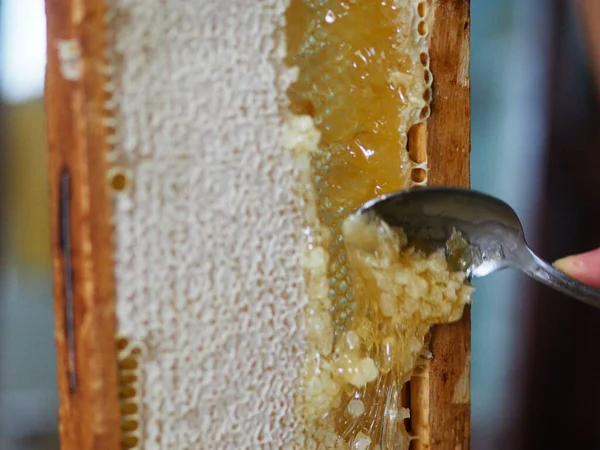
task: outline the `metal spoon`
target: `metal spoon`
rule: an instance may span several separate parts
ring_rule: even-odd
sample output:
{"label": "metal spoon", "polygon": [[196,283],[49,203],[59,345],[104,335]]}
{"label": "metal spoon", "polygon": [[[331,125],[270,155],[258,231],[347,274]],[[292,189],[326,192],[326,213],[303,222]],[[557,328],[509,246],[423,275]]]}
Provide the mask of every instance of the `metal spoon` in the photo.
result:
{"label": "metal spoon", "polygon": [[509,205],[494,197],[474,191],[460,188],[422,188],[389,194],[368,202],[361,207],[355,214],[376,214],[390,226],[403,229],[411,242],[426,242],[429,248],[445,247],[448,252],[446,244],[454,230],[459,231],[468,244],[466,251],[461,259],[469,276],[479,278],[508,267],[514,267],[540,282],[596,308],[600,308],[600,290],[585,285],[566,275],[536,256],[526,244],[521,223],[516,213]]}

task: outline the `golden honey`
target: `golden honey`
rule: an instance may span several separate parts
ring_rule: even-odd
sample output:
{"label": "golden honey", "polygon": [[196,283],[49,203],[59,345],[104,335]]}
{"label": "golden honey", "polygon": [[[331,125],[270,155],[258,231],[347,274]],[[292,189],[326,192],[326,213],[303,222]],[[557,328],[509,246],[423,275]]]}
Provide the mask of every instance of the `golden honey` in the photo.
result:
{"label": "golden honey", "polygon": [[[404,35],[411,32],[410,27],[403,23],[426,13],[425,3],[374,0],[348,1],[327,1],[293,0],[287,14],[288,64],[299,68],[300,77],[288,91],[292,112],[298,115],[306,114],[312,117],[315,125],[321,133],[319,149],[313,154],[312,167],[319,216],[322,226],[327,227],[333,237],[328,249],[331,261],[329,273],[330,293],[335,311],[336,332],[340,331],[352,311],[354,296],[339,227],[346,215],[371,198],[409,186],[412,166],[406,151],[406,132],[428,105],[423,97],[429,87],[425,80],[427,54],[415,48],[421,44]],[[409,38],[412,45],[402,46]]]}
{"label": "golden honey", "polygon": [[346,219],[358,206],[377,196],[411,186],[410,171],[415,167],[407,152],[407,133],[413,125],[428,118],[431,92],[427,39],[430,17],[427,3],[410,0],[292,0],[287,13],[288,65],[298,68],[298,78],[288,91],[291,114],[284,135],[288,146],[297,151],[306,204],[307,244],[303,259],[309,301],[306,313],[308,355],[302,389],[298,401],[298,415],[304,427],[299,446],[303,448],[351,448],[355,449],[406,448],[410,439],[403,422],[410,414],[401,404],[401,389],[422,357],[426,356],[425,338],[432,324],[458,320],[471,292],[463,273],[451,270],[442,251],[427,255],[407,246],[404,234],[370,218]]}

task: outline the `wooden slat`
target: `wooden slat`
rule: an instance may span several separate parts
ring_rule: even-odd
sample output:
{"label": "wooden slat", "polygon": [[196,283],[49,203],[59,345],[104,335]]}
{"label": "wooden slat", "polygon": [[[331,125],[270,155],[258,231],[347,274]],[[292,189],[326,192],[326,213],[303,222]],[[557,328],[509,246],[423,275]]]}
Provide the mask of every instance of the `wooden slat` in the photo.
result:
{"label": "wooden slat", "polygon": [[[433,73],[433,91],[432,114],[428,122],[427,156],[429,171],[428,177],[429,185],[469,186],[470,122],[469,73],[470,38],[470,5],[468,0],[438,0],[436,5],[435,20],[430,47],[431,69]],[[412,442],[415,450],[436,449],[468,450],[470,434],[470,308],[466,308],[464,316],[460,322],[436,328],[432,333],[430,349],[435,357],[428,365],[416,373],[411,383],[411,403],[413,432],[420,438]]]}
{"label": "wooden slat", "polygon": [[[120,424],[117,381],[117,355],[115,336],[114,290],[109,195],[106,180],[106,143],[103,121],[105,96],[102,89],[105,84],[103,73],[104,35],[103,25],[104,5],[102,0],[47,0],[48,63],[46,85],[46,105],[49,158],[49,176],[51,200],[51,240],[54,283],[55,335],[58,352],[58,373],[60,400],[60,435],[62,448],[68,450],[117,450],[120,446]],[[75,350],[70,356],[67,313],[65,263],[70,254],[72,261],[73,299]],[[63,211],[69,211],[70,251],[61,240],[61,187],[61,179],[64,186],[70,186],[70,199],[63,203]],[[63,178],[68,172],[70,180]]]}

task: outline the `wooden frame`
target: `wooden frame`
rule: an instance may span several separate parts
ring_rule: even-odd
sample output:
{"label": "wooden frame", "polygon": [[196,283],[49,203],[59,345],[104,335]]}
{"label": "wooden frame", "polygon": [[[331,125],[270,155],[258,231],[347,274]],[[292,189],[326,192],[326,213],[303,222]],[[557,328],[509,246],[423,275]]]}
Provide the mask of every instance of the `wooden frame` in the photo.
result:
{"label": "wooden frame", "polygon": [[83,2],[64,0],[46,0],[48,18],[46,104],[49,157],[51,208],[51,239],[54,282],[55,334],[58,355],[58,375],[60,399],[59,419],[62,448],[76,450],[111,450],[120,448],[120,426],[113,271],[109,192],[106,181],[107,165],[106,156],[108,149],[104,128],[105,79],[102,72],[105,43],[103,26],[104,4],[103,0],[90,0]]}
{"label": "wooden frame", "polygon": [[[427,138],[411,139],[411,153],[422,154],[426,152],[429,168],[429,185],[469,186],[470,126],[470,82],[469,78],[470,48],[470,0],[439,0],[436,6],[434,26],[430,47],[431,68],[433,75],[433,90],[432,113],[427,123]],[[438,327],[432,331],[430,349],[434,357],[430,363],[416,374],[411,383],[411,404],[413,433],[421,439],[414,441],[414,450],[439,449],[468,449],[470,445],[470,308],[466,307],[462,320],[456,323]]]}
{"label": "wooden frame", "polygon": [[[60,433],[63,450],[115,450],[121,447],[113,269],[109,187],[107,181],[107,141],[104,121],[105,77],[102,71],[105,45],[103,0],[47,0],[48,34],[48,65],[46,94],[52,219],[52,248],[60,401]],[[467,186],[469,182],[470,120],[469,96],[469,0],[438,0],[430,51],[432,71],[434,75],[432,114],[426,127],[415,129],[411,134],[411,152],[417,160],[429,159],[429,184]],[[462,320],[456,324],[440,327],[432,333],[431,349],[435,357],[411,383],[412,430],[421,438],[413,443],[415,449],[469,449],[469,409],[470,318],[468,308]]]}

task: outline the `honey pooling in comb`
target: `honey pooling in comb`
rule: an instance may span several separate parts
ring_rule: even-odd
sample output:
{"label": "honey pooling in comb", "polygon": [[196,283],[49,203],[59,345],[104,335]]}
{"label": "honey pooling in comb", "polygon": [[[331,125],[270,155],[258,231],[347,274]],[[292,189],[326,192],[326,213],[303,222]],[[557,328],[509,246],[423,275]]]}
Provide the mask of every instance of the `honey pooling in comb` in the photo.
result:
{"label": "honey pooling in comb", "polygon": [[458,319],[471,291],[460,272],[453,272],[440,252],[428,256],[407,246],[401,230],[392,230],[374,220],[344,222],[349,214],[365,202],[380,195],[414,185],[410,175],[416,164],[410,161],[406,147],[409,128],[428,118],[432,76],[428,69],[427,36],[431,14],[427,2],[368,0],[292,0],[287,13],[287,64],[298,69],[298,80],[289,88],[290,112],[284,131],[285,144],[296,151],[304,195],[307,245],[302,258],[309,301],[306,309],[307,359],[296,410],[302,425],[299,448],[347,448],[360,449],[407,448],[410,439],[403,424],[409,413],[401,406],[401,390],[418,361],[426,354],[425,337],[432,324]]}
{"label": "honey pooling in comb", "polygon": [[299,68],[300,76],[288,91],[292,113],[310,115],[321,134],[319,149],[313,154],[312,169],[319,218],[322,226],[328,228],[332,238],[328,247],[330,262],[328,282],[336,335],[343,329],[356,304],[340,230],[340,220],[368,199],[409,186],[412,166],[406,150],[407,132],[412,124],[421,120],[420,116],[427,103],[424,97],[428,87],[424,74],[427,70],[421,60],[423,40],[411,23],[427,12],[425,3],[372,0],[348,1],[323,1],[298,0],[292,1],[288,14],[288,64]]}

